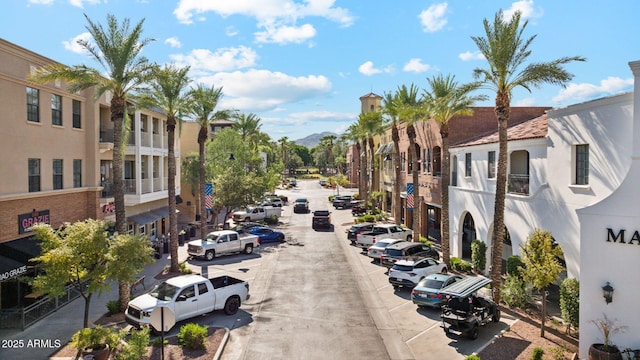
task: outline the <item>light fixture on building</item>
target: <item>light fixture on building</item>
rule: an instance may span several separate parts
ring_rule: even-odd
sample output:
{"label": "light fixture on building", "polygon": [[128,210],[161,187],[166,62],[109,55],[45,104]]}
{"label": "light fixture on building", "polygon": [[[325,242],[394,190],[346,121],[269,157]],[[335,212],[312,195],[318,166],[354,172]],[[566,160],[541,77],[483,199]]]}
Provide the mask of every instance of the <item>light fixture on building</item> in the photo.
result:
{"label": "light fixture on building", "polygon": [[610,284],[608,281],[605,286],[602,287],[603,295],[604,298],[607,304],[611,303],[613,301],[612,300],[614,289]]}
{"label": "light fixture on building", "polygon": [[383,160],[386,161],[390,161],[391,159],[391,158],[388,153],[384,158]]}

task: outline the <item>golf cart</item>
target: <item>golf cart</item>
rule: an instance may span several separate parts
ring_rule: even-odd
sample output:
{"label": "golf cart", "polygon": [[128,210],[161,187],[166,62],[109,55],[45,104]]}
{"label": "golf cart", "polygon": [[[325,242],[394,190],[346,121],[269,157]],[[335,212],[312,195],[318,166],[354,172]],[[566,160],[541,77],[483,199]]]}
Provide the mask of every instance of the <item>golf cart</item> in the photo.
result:
{"label": "golf cart", "polygon": [[470,276],[456,282],[440,290],[440,293],[446,298],[441,310],[442,326],[446,334],[453,333],[461,334],[473,340],[477,338],[479,334],[479,327],[485,325],[490,322],[499,322],[500,318],[500,311],[496,303],[490,299],[477,294],[480,289],[491,283],[490,279],[480,276]]}

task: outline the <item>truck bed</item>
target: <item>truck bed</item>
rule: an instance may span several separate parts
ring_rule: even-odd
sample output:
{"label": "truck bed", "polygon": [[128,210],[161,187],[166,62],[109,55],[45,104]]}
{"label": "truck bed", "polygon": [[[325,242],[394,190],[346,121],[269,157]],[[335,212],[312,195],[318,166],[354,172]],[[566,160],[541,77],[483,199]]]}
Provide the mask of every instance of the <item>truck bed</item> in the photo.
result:
{"label": "truck bed", "polygon": [[236,284],[241,283],[245,282],[244,281],[230,276],[221,276],[210,279],[210,281],[215,289],[217,289]]}

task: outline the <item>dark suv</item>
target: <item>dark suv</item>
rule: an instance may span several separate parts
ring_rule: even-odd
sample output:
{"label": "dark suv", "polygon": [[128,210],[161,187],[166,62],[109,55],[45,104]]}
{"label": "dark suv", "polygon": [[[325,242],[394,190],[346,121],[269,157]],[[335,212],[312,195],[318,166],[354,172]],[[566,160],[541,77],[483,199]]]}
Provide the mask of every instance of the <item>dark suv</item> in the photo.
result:
{"label": "dark suv", "polygon": [[351,226],[347,231],[347,236],[348,240],[350,240],[352,245],[355,245],[358,233],[368,232],[372,231],[373,227],[376,224],[372,223],[359,223],[361,224],[356,224]]}
{"label": "dark suv", "polygon": [[299,213],[299,212],[303,213],[307,213],[309,210],[308,204],[309,206],[308,200],[305,198],[299,198],[295,200],[294,205],[294,213]]}
{"label": "dark suv", "polygon": [[387,247],[380,259],[380,263],[384,266],[390,268],[394,265],[397,260],[412,258],[413,259],[421,259],[426,257],[430,257],[439,260],[440,256],[438,251],[420,242],[415,242],[401,241]]}
{"label": "dark suv", "polygon": [[337,209],[341,208],[343,209],[350,208],[351,206],[351,201],[353,200],[352,196],[335,196],[333,199],[332,203],[333,207]]}
{"label": "dark suv", "polygon": [[331,229],[331,225],[330,212],[327,210],[317,210],[313,212],[312,225],[312,227],[314,230],[318,228],[322,228]]}

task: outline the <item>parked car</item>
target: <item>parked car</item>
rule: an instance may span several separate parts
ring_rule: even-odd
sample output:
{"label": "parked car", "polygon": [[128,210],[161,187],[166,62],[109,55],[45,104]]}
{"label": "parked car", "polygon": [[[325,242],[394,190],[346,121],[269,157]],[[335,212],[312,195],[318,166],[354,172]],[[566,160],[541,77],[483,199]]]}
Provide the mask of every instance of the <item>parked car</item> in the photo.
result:
{"label": "parked car", "polygon": [[261,244],[269,242],[280,242],[284,241],[285,237],[284,233],[279,231],[273,230],[267,227],[255,227],[251,229],[250,228],[249,232],[254,235],[258,236]]}
{"label": "parked car", "polygon": [[479,332],[479,327],[487,324],[490,322],[499,322],[500,318],[500,311],[497,305],[492,299],[478,295],[479,290],[492,283],[490,279],[480,276],[470,276],[456,282],[444,288],[440,291],[445,297],[446,301],[442,306],[441,315],[442,323],[442,327],[447,334],[452,333],[457,333],[472,339],[477,339]]}
{"label": "parked car", "polygon": [[375,225],[375,223],[361,223],[353,225],[347,230],[347,238],[351,241],[351,245],[356,245],[357,236],[358,234],[371,231]]}
{"label": "parked car", "polygon": [[394,265],[396,261],[411,257],[414,259],[429,257],[439,260],[439,253],[434,249],[422,243],[416,242],[401,241],[386,247],[384,254],[381,255],[380,260],[381,265],[390,268]]}
{"label": "parked car", "polygon": [[260,247],[260,241],[257,236],[249,234],[242,234],[242,237],[237,231],[225,230],[220,231],[215,231],[208,234],[205,239],[192,240],[188,244],[187,251],[190,256],[195,257],[203,257],[208,261],[213,260],[216,256],[243,252],[247,254],[251,254],[255,248]]}
{"label": "parked car", "polygon": [[380,239],[391,238],[404,240],[410,242],[413,237],[413,230],[405,228],[395,224],[378,224],[369,232],[361,233],[357,235],[357,246],[365,249],[374,244]]}
{"label": "parked car", "polygon": [[365,204],[363,200],[352,200],[351,203],[351,208],[352,216],[356,217],[364,215],[368,212],[367,211]]}
{"label": "parked car", "polygon": [[232,217],[234,221],[238,222],[243,221],[261,221],[272,216],[280,217],[282,212],[281,207],[270,206],[266,206],[250,206],[245,209],[238,211],[234,212]]}
{"label": "parked car", "polygon": [[379,260],[386,248],[388,246],[401,241],[403,241],[399,239],[383,239],[370,246],[367,250],[367,255],[375,260]]}
{"label": "parked car", "polygon": [[411,293],[411,298],[412,302],[420,307],[425,307],[440,308],[444,301],[444,296],[439,292],[442,288],[452,284],[457,281],[462,279],[462,276],[453,274],[430,274],[419,282],[414,288]]}
{"label": "parked car", "polygon": [[290,179],[289,181],[289,185],[293,187],[296,187],[297,185],[297,180],[295,179]]}
{"label": "parked car", "polygon": [[400,286],[407,287],[414,287],[429,274],[440,273],[447,273],[447,265],[432,258],[423,258],[418,260],[409,259],[405,260],[399,260],[388,270],[388,279],[395,289]]}
{"label": "parked car", "polygon": [[309,210],[309,203],[307,199],[305,198],[299,198],[295,200],[293,209],[294,213],[307,213]]}
{"label": "parked car", "polygon": [[249,230],[256,227],[264,227],[265,225],[261,223],[253,222],[248,221],[250,222],[243,222],[231,228],[230,230],[238,232],[240,234],[249,233]]}
{"label": "parked car", "polygon": [[353,199],[353,197],[349,195],[338,195],[333,198],[332,204],[335,209],[343,209],[350,208],[351,206],[351,202]]}
{"label": "parked car", "polygon": [[281,198],[277,197],[272,197],[265,199],[261,204],[262,206],[266,206],[281,207],[284,205],[284,202]]}
{"label": "parked car", "polygon": [[319,184],[324,187],[325,185],[326,187],[327,183],[326,179],[319,179]]}
{"label": "parked car", "polygon": [[331,225],[330,212],[327,210],[317,210],[313,212],[312,225],[312,227],[315,231],[315,229],[322,228],[331,229]]}

